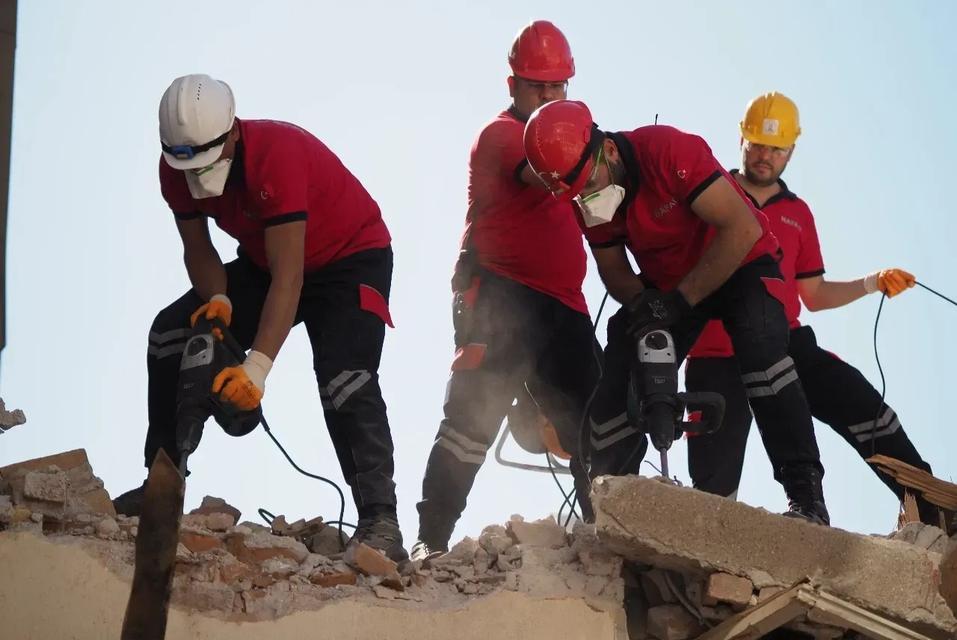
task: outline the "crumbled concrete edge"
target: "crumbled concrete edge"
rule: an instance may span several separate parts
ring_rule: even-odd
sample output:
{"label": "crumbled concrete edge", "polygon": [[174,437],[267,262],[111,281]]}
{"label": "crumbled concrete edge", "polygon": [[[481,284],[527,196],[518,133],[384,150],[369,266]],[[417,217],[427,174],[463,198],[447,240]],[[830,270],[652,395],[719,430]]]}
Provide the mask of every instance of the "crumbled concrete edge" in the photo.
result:
{"label": "crumbled concrete edge", "polygon": [[786,587],[808,577],[815,586],[929,636],[952,638],[957,631],[957,620],[938,592],[940,555],[905,542],[855,534],[833,528],[826,528],[783,517],[727,499],[641,477],[599,478],[593,486],[599,540],[608,548],[629,560],[680,574],[695,583],[702,583],[711,573],[720,572],[748,578],[754,587],[755,602],[763,589]]}
{"label": "crumbled concrete edge", "polygon": [[[308,543],[254,523],[235,524],[233,514],[215,512],[183,515],[173,583],[172,605],[182,610],[238,622],[276,619],[296,612],[314,610],[341,599],[371,601],[387,606],[433,611],[466,607],[476,599],[503,591],[516,592],[537,599],[580,599],[592,609],[606,613],[624,630],[622,560],[598,546],[593,530],[588,527],[569,535],[551,519],[530,523],[514,520],[506,526],[488,526],[477,539],[466,538],[426,567],[407,562],[402,567],[362,544],[359,553],[342,554],[338,545],[336,528],[312,521]],[[125,581],[132,580],[135,539],[139,532],[139,518],[98,514],[78,514],[69,519],[48,520],[42,515],[17,506],[12,517],[0,522],[0,528],[15,534],[30,532],[56,544],[73,546],[92,556]]]}
{"label": "crumbled concrete edge", "polygon": [[26,417],[23,411],[19,409],[15,409],[11,411],[7,411],[4,401],[0,397],[0,435],[15,427],[26,423]]}

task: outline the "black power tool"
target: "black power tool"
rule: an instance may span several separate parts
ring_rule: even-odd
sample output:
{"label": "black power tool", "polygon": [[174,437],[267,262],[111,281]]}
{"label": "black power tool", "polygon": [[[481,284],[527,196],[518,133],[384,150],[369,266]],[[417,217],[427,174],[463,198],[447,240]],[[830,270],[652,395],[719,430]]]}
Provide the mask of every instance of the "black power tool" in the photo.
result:
{"label": "black power tool", "polygon": [[186,475],[186,460],[198,447],[206,421],[212,416],[226,433],[235,437],[247,435],[258,426],[262,418],[261,407],[248,411],[239,410],[230,404],[219,401],[211,391],[214,378],[223,368],[239,365],[246,354],[222,322],[217,320],[211,321],[201,317],[197,321],[187,342],[181,361],[177,391],[176,412],[176,441],[180,456],[180,470]]}
{"label": "black power tool", "polygon": [[[650,437],[651,443],[660,454],[661,472],[664,477],[669,477],[667,453],[674,441],[684,432],[699,434],[715,432],[720,426],[725,412],[725,400],[721,394],[714,392],[678,392],[678,363],[672,334],[665,330],[653,330],[642,336],[637,342],[637,361],[631,372],[628,391],[627,407],[629,422]],[[702,412],[701,421],[683,421],[684,413],[689,406]]]}
{"label": "black power tool", "polygon": [[218,400],[211,392],[214,377],[225,367],[238,365],[246,355],[223,323],[200,318],[195,324],[182,356],[176,398],[176,444],[179,456],[178,468],[162,448],[156,453],[145,487],[140,515],[140,526],[135,545],[135,560],[132,586],[123,622],[121,640],[162,640],[165,636],[184,498],[188,458],[198,447],[206,421],[212,416],[229,435],[236,436],[246,435],[256,428],[262,418],[261,408],[244,412]]}

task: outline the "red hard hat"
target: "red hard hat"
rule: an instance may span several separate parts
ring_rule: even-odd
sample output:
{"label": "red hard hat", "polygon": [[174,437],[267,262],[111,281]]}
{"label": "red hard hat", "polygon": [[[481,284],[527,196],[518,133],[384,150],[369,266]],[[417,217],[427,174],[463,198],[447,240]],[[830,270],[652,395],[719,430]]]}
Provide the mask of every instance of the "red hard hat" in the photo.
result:
{"label": "red hard hat", "polygon": [[569,44],[563,33],[549,21],[539,20],[531,23],[521,30],[514,41],[509,56],[509,63],[515,76],[530,80],[544,82],[556,82],[565,81],[575,75],[575,67]]}
{"label": "red hard hat", "polygon": [[553,194],[560,198],[568,200],[579,194],[593,171],[595,153],[605,137],[593,122],[591,113],[585,103],[577,101],[560,100],[547,103],[532,113],[526,125],[524,133],[524,150],[530,166],[541,177]]}

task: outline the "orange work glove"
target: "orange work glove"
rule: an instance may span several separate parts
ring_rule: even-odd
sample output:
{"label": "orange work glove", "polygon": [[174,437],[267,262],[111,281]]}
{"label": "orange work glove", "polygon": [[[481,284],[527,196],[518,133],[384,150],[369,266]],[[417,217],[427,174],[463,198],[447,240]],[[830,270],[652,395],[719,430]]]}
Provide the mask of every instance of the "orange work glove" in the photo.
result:
{"label": "orange work glove", "polygon": [[231,302],[227,296],[223,294],[217,294],[212,296],[209,301],[201,306],[191,315],[190,322],[190,327],[195,326],[198,319],[202,316],[211,321],[218,318],[228,327],[231,321],[232,307]]}
{"label": "orange work glove", "polygon": [[915,276],[901,269],[895,268],[891,268],[872,273],[865,277],[864,282],[865,290],[869,293],[880,291],[891,298],[901,293],[907,289],[915,286],[916,282]]}
{"label": "orange work glove", "polygon": [[264,392],[264,385],[265,379],[272,367],[272,360],[258,351],[250,351],[242,365],[225,368],[216,375],[211,388],[212,392],[218,395],[221,401],[229,403],[241,410],[246,411],[254,409],[260,405]]}

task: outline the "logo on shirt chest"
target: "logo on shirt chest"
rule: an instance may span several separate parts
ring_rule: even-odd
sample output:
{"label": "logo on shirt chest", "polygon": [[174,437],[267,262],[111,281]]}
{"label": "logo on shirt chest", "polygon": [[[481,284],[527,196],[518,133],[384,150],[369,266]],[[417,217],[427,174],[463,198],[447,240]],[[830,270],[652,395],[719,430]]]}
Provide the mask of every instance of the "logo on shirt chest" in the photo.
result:
{"label": "logo on shirt chest", "polygon": [[673,209],[679,205],[676,199],[672,198],[671,200],[655,209],[652,214],[655,219],[659,220],[663,218]]}
{"label": "logo on shirt chest", "polygon": [[804,231],[803,230],[802,226],[796,221],[788,217],[781,215],[780,219],[782,223],[791,226],[796,229],[800,232]]}

